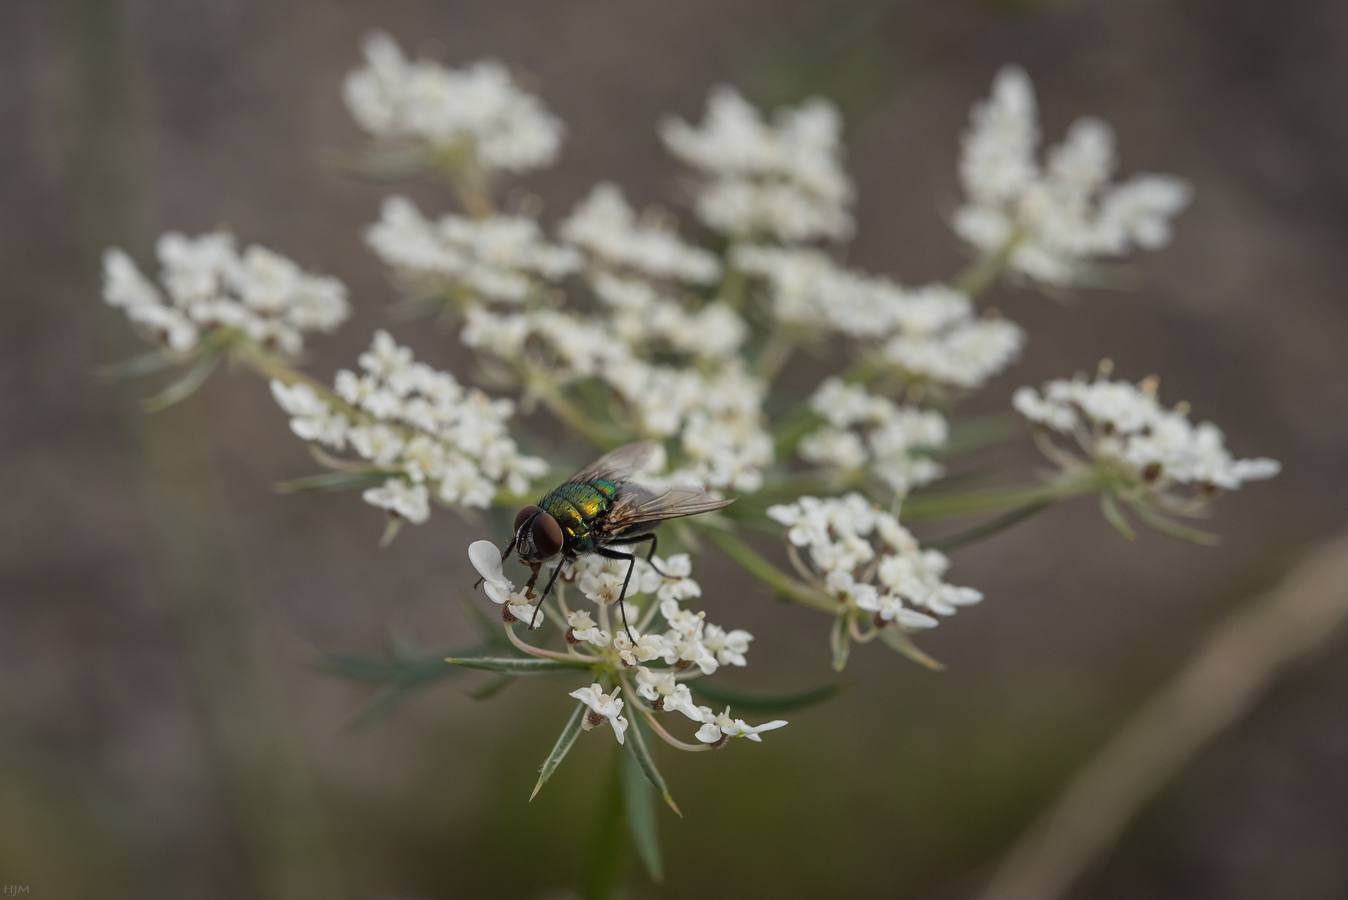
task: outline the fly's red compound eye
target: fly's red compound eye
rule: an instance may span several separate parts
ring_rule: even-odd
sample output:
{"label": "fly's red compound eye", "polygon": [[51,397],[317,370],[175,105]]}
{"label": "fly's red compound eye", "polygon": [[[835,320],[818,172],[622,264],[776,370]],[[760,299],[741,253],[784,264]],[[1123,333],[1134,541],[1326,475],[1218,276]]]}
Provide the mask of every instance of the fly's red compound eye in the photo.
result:
{"label": "fly's red compound eye", "polygon": [[543,557],[550,557],[556,554],[563,548],[563,535],[560,525],[552,515],[542,511],[535,519],[532,528],[532,540],[535,547]]}
{"label": "fly's red compound eye", "polygon": [[523,524],[532,516],[539,511],[539,507],[535,505],[528,505],[521,509],[515,518],[512,533],[517,533]]}

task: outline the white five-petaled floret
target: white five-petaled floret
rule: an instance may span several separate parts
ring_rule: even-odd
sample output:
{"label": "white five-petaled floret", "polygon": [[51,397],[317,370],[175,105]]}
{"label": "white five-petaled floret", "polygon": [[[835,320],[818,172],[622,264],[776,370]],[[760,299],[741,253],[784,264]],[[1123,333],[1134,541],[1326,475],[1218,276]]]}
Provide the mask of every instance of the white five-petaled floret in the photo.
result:
{"label": "white five-petaled floret", "polygon": [[704,723],[696,733],[697,739],[706,744],[719,745],[724,743],[726,739],[733,737],[744,737],[756,742],[761,742],[760,733],[780,728],[788,724],[785,720],[775,720],[756,726],[750,726],[742,719],[731,718],[729,707],[719,714],[713,712],[708,706],[699,708]]}
{"label": "white five-petaled floret", "polygon": [[600,684],[596,683],[588,687],[581,687],[568,695],[585,703],[588,710],[582,721],[582,728],[587,731],[595,727],[606,723],[610,724],[619,743],[624,744],[628,721],[621,713],[625,702],[617,697],[622,687],[615,687],[611,693],[605,694]]}

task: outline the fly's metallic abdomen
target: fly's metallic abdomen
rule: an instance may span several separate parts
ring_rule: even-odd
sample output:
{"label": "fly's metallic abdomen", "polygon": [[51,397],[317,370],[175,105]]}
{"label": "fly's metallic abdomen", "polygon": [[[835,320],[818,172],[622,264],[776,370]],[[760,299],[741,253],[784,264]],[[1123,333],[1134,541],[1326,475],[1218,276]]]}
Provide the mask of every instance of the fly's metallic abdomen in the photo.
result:
{"label": "fly's metallic abdomen", "polygon": [[552,491],[540,501],[539,506],[557,520],[565,536],[565,549],[572,554],[594,551],[595,546],[592,528],[597,519],[609,510],[617,493],[617,487],[611,480],[595,479],[589,481],[567,483]]}

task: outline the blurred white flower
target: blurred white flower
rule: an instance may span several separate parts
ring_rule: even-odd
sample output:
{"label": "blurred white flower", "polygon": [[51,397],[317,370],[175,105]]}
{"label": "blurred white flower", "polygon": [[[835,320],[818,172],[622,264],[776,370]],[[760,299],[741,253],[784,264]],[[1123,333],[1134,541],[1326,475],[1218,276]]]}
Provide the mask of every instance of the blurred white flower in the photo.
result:
{"label": "blurred white flower", "polygon": [[503,64],[483,60],[463,69],[451,69],[430,61],[409,61],[389,34],[379,31],[368,33],[363,44],[366,66],[348,73],[342,89],[347,106],[358,125],[377,138],[392,142],[418,141],[438,150],[468,149],[480,170],[522,172],[547,166],[555,162],[564,130],[562,123],[546,110],[538,98],[517,88]]}
{"label": "blurred white flower", "polygon": [[621,713],[625,703],[617,697],[622,687],[615,687],[610,694],[605,694],[600,684],[596,683],[588,687],[583,687],[572,692],[568,695],[587,704],[588,711],[582,722],[582,728],[587,731],[597,726],[607,723],[612,726],[617,740],[620,744],[624,743],[628,721]]}
{"label": "blurred white flower", "polygon": [[167,232],[157,242],[163,292],[141,274],[129,256],[114,247],[104,253],[104,298],[111,306],[122,308],[130,320],[172,351],[185,352],[195,348],[204,333],[220,329],[238,332],[266,347],[294,356],[303,349],[303,333],[314,331],[332,333],[350,314],[345,288],[337,279],[305,273],[293,262],[261,247],[251,246],[241,255],[236,252],[233,236],[221,231],[190,238],[176,232]]}
{"label": "blurred white flower", "polygon": [[738,269],[767,281],[771,293],[774,315],[781,321],[813,330],[828,329],[858,340],[882,342],[883,357],[910,378],[962,390],[977,389],[1018,357],[1025,339],[1021,328],[1001,318],[977,317],[967,296],[943,284],[908,289],[886,279],[839,267],[817,250],[744,245],[734,249],[731,260]]}
{"label": "blurred white flower", "polygon": [[1072,124],[1063,143],[1049,150],[1043,167],[1036,159],[1039,137],[1034,90],[1024,70],[1010,65],[996,75],[990,97],[973,106],[970,130],[965,134],[960,170],[967,202],[956,212],[954,226],[959,235],[986,253],[1007,252],[1007,264],[1015,271],[1049,284],[1066,285],[1082,280],[1089,263],[1099,259],[1125,256],[1134,248],[1157,249],[1170,242],[1170,220],[1189,204],[1193,192],[1185,181],[1168,175],[1137,175],[1118,185],[1110,181],[1116,166],[1113,131],[1101,120],[1083,117]]}
{"label": "blurred white flower", "polygon": [[518,304],[550,282],[554,282],[581,268],[581,256],[570,248],[547,244],[535,220],[521,216],[496,215],[480,220],[450,213],[433,222],[423,217],[411,200],[401,196],[390,196],[382,204],[381,220],[366,231],[367,243],[385,264],[394,269],[404,286],[421,291],[466,289],[474,299]]}
{"label": "blurred white flower", "polygon": [[835,106],[827,100],[813,99],[799,106],[778,109],[771,125],[764,121],[760,112],[729,86],[719,86],[710,93],[703,123],[696,127],[674,117],[662,122],[660,133],[667,148],[677,159],[698,171],[702,178],[695,197],[695,210],[700,220],[712,229],[739,239],[769,236],[788,242],[849,238],[855,226],[848,208],[853,200],[853,187],[841,167],[841,119]]}
{"label": "blurred white flower", "polygon": [[799,454],[809,462],[846,471],[860,470],[868,464],[873,474],[895,492],[902,493],[941,476],[944,468],[928,456],[915,452],[940,448],[946,443],[948,432],[944,417],[939,413],[896,404],[887,398],[870,394],[864,387],[848,384],[834,376],[822,383],[811,399],[811,408],[826,420],[826,425],[803,438],[799,446]]}
{"label": "blurred white flower", "polygon": [[638,222],[636,215],[617,186],[606,182],[595,186],[588,197],[579,203],[569,218],[562,222],[559,232],[562,239],[589,252],[604,266],[629,270],[656,279],[667,279],[702,285],[714,283],[720,274],[720,265],[716,256],[708,251],[686,244],[674,230]]}

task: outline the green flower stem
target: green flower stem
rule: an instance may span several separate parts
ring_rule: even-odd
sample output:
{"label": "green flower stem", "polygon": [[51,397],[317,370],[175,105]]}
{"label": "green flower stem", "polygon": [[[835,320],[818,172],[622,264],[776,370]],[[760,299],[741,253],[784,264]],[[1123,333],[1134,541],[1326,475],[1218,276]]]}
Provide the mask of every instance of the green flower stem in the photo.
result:
{"label": "green flower stem", "polygon": [[1023,232],[1017,229],[1003,245],[995,250],[982,254],[952,281],[952,287],[973,299],[987,291],[995,282],[1003,270],[1010,256],[1025,237]]}
{"label": "green flower stem", "polygon": [[763,582],[778,595],[811,608],[831,614],[837,614],[838,603],[822,592],[792,577],[779,569],[734,535],[718,529],[703,528],[703,535],[749,573]]}
{"label": "green flower stem", "polygon": [[622,786],[623,749],[616,746],[595,815],[592,833],[583,868],[579,890],[582,900],[609,900],[618,895],[626,870],[625,816]]}
{"label": "green flower stem", "polygon": [[718,300],[733,309],[738,309],[743,300],[747,285],[747,280],[744,273],[727,265],[724,270],[722,280],[717,293]]}
{"label": "green flower stem", "polygon": [[264,379],[279,381],[288,386],[300,383],[306,384],[327,404],[350,418],[361,420],[368,418],[366,414],[352,406],[335,393],[330,387],[308,375],[293,368],[278,356],[266,350],[255,342],[246,338],[240,338],[230,342],[229,349],[232,360],[249,368]]}
{"label": "green flower stem", "polygon": [[542,373],[534,373],[527,381],[526,395],[530,394],[539,399],[548,410],[564,424],[602,449],[609,450],[628,442],[633,436],[622,429],[596,422],[585,413]]}
{"label": "green flower stem", "polygon": [[575,652],[563,653],[539,648],[524,641],[514,632],[512,624],[506,622],[504,629],[511,643],[523,652],[538,658],[568,661],[575,661],[598,665],[602,662],[599,658]]}
{"label": "green flower stem", "polygon": [[939,494],[914,496],[904,500],[900,517],[906,521],[936,518],[962,516],[1054,502],[1096,490],[1101,486],[1101,476],[1095,468],[1083,467],[1066,471],[1054,481],[1041,485],[989,490],[949,496]]}
{"label": "green flower stem", "polygon": [[766,383],[771,383],[798,347],[798,340],[789,330],[779,326],[773,330],[754,363],[753,374]]}

